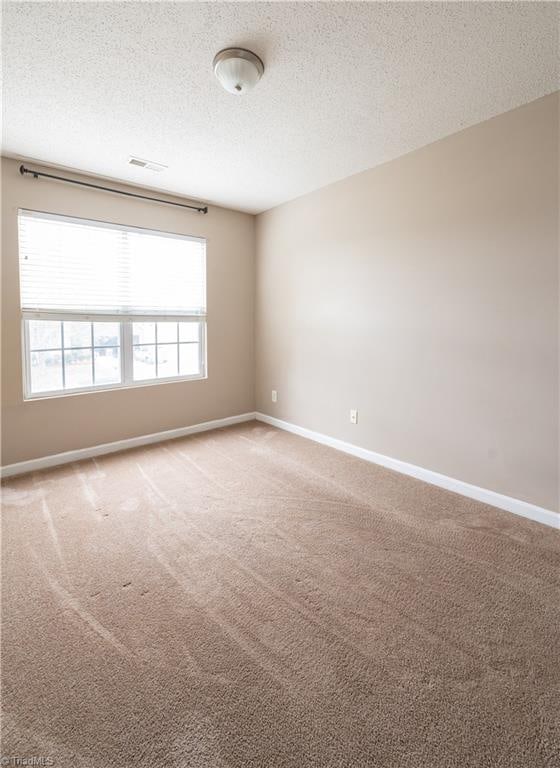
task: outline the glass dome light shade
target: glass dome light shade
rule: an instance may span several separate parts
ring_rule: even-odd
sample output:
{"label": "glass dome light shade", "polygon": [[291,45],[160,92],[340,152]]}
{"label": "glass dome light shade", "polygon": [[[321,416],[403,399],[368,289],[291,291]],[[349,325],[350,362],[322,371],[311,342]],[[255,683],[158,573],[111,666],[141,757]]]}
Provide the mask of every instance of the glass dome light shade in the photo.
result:
{"label": "glass dome light shade", "polygon": [[222,86],[229,92],[236,95],[242,95],[254,87],[261,77],[264,71],[264,66],[260,58],[251,52],[244,49],[231,48],[221,51],[216,55],[213,65],[215,74]]}

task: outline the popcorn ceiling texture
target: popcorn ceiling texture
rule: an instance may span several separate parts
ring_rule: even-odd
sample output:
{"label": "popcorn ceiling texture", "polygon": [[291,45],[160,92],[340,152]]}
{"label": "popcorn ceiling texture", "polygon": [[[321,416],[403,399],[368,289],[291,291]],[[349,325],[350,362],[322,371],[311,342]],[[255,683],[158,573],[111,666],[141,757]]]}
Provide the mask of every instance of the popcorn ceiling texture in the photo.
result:
{"label": "popcorn ceiling texture", "polygon": [[253,423],[16,478],[5,483],[2,527],[3,597],[3,755],[51,757],[59,768],[554,768],[560,752],[558,623],[559,617],[560,532],[406,477],[292,435]]}
{"label": "popcorn ceiling texture", "polygon": [[[202,199],[255,213],[383,162],[558,89],[558,27],[560,7],[557,3],[89,3],[9,3],[3,5],[4,153],[10,153]],[[212,72],[213,55],[231,44],[251,48],[264,59],[266,70],[261,83],[246,97],[237,98],[222,90]],[[169,165],[160,175],[126,165],[129,153]]]}

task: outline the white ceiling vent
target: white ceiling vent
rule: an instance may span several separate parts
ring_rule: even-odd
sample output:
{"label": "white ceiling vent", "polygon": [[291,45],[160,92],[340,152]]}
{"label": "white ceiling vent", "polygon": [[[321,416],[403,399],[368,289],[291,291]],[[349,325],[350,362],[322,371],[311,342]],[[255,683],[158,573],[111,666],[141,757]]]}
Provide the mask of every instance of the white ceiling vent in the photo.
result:
{"label": "white ceiling vent", "polygon": [[157,172],[160,172],[169,167],[163,164],[152,161],[147,160],[134,156],[130,156],[128,162],[131,165],[140,167]]}

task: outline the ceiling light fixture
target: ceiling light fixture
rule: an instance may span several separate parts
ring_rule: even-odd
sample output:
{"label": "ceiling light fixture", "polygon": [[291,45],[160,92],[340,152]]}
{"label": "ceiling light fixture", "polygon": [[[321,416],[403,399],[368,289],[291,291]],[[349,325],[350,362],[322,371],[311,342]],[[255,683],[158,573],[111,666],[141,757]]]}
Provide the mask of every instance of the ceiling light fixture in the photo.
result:
{"label": "ceiling light fixture", "polygon": [[220,51],[215,57],[213,63],[214,72],[221,85],[229,92],[236,95],[242,95],[256,85],[264,72],[264,64],[258,56],[250,51],[240,48],[230,48]]}

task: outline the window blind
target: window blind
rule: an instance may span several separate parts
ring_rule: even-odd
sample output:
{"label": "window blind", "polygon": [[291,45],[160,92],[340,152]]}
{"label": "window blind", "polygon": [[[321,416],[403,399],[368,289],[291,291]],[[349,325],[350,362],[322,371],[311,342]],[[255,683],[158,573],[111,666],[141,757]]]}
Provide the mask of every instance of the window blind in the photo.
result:
{"label": "window blind", "polygon": [[204,316],[206,312],[206,243],[203,239],[56,215],[20,210],[18,218],[19,234],[21,307],[24,314],[44,313],[50,315],[101,315],[118,318]]}

